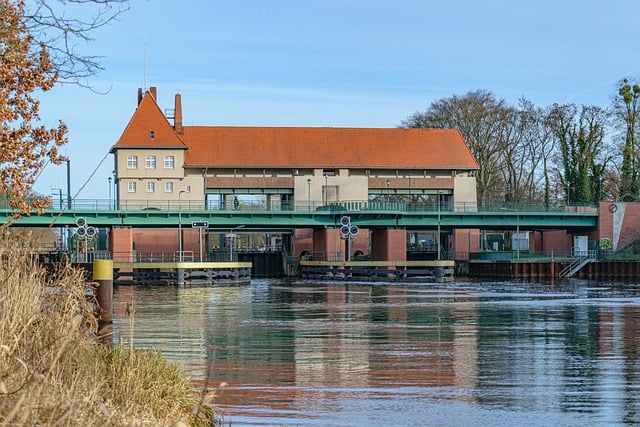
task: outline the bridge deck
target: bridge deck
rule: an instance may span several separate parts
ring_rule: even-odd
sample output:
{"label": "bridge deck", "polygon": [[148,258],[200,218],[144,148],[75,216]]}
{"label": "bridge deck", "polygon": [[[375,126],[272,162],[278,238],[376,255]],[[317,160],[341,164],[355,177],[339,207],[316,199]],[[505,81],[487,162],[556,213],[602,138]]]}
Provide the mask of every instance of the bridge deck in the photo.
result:
{"label": "bridge deck", "polygon": [[[283,205],[276,209],[267,209],[261,206],[249,206],[238,209],[207,209],[202,205],[197,205],[192,202],[185,206],[169,203],[163,208],[134,205],[120,206],[119,210],[105,204],[74,201],[70,209],[47,209],[40,215],[25,216],[13,222],[13,226],[76,226],[77,219],[81,217],[94,227],[158,227],[175,228],[181,226],[190,227],[193,222],[207,222],[210,229],[225,229],[242,225],[247,227],[312,228],[334,227],[338,225],[341,217],[348,214],[352,223],[364,228],[400,227],[410,229],[436,228],[525,229],[548,229],[591,230],[597,227],[599,211],[594,207],[527,205],[507,206],[503,205],[487,206],[468,205],[436,206],[425,204],[396,202],[388,203],[361,201],[342,202],[329,205]],[[10,213],[9,209],[0,209],[0,222],[8,222]]]}

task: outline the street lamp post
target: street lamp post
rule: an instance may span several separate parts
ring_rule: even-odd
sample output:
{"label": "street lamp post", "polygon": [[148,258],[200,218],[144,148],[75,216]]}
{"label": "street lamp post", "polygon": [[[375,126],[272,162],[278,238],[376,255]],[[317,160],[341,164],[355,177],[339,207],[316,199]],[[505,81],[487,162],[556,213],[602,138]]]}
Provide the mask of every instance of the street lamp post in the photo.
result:
{"label": "street lamp post", "polygon": [[70,160],[66,158],[67,179],[67,207],[70,211],[72,202],[71,195],[71,179],[70,164]]}
{"label": "street lamp post", "polygon": [[181,196],[182,194],[188,192],[185,190],[180,190],[178,194],[178,202],[179,200],[178,211],[179,222],[178,224],[179,228],[178,231],[179,247],[179,251],[178,258],[181,263],[183,259],[183,255],[182,240],[183,242],[182,233],[182,227],[181,206]]}
{"label": "street lamp post", "polygon": [[513,244],[514,239],[517,243],[516,244],[516,259],[519,260],[520,258],[520,248],[521,242],[520,244],[521,238],[520,234],[519,213],[519,209],[517,203],[515,209],[505,208],[500,208],[503,210],[510,211],[514,211],[516,214],[516,238],[515,240],[512,236],[512,242]]}
{"label": "street lamp post", "polygon": [[516,225],[517,245],[517,252],[516,250],[517,260],[521,259],[520,258],[520,248],[521,244],[520,241],[520,237],[519,214],[518,206],[516,203]]}
{"label": "street lamp post", "polygon": [[233,263],[233,254],[234,238],[233,231],[237,229],[240,229],[245,227],[245,225],[239,225],[241,226],[234,227],[230,229],[229,238],[229,261]]}
{"label": "street lamp post", "polygon": [[326,206],[328,203],[328,173],[324,173],[325,182],[324,197],[324,205]]}
{"label": "street lamp post", "polygon": [[312,182],[310,178],[307,179],[308,189],[308,209],[310,212],[311,208],[311,193],[310,195],[311,189],[311,182]]}
{"label": "street lamp post", "polygon": [[[63,202],[62,189],[60,188],[56,188],[52,187],[51,190],[54,191],[58,191],[59,197],[59,208],[61,212],[63,209]],[[63,246],[64,235],[64,231],[63,227],[59,227],[59,232],[60,246],[61,250]]]}
{"label": "street lamp post", "polygon": [[437,193],[437,260],[441,260],[441,222],[440,201],[440,190],[438,190]]}
{"label": "street lamp post", "polygon": [[390,183],[391,183],[390,179],[388,179],[386,180],[387,190],[387,202],[391,201],[390,200]]}
{"label": "street lamp post", "polygon": [[108,203],[109,209],[111,209],[111,187],[112,177],[109,176],[108,179],[108,196],[109,194]]}
{"label": "street lamp post", "polygon": [[113,182],[113,208],[114,210],[118,209],[118,179],[117,175],[116,170],[112,170]]}

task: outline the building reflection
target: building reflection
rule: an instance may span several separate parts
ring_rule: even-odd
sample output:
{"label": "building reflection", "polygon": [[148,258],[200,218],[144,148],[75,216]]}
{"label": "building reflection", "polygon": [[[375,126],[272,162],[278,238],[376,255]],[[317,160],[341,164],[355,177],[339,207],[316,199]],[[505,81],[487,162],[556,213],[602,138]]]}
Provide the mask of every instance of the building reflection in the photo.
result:
{"label": "building reflection", "polygon": [[[116,289],[115,317],[118,336],[125,344],[133,333],[135,346],[156,348],[171,359],[181,362],[198,386],[212,388],[224,382],[229,385],[219,393],[218,404],[231,408],[269,407],[273,411],[303,410],[314,405],[338,405],[357,390],[417,390],[426,395],[501,408],[554,410],[598,413],[606,420],[640,421],[638,378],[640,307],[620,304],[575,304],[523,300],[512,304],[507,293],[498,298],[462,288],[450,287],[330,283],[320,284],[237,286],[222,288],[144,288],[120,287]],[[130,322],[126,312],[127,301],[135,301],[134,322]]]}

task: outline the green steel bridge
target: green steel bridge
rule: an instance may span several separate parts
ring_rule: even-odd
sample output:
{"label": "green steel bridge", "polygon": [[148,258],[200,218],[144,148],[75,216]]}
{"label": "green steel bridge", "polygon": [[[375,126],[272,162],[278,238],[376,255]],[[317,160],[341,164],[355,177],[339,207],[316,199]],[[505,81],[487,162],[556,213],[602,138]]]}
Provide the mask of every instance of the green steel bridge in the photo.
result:
{"label": "green steel bridge", "polygon": [[[408,230],[472,228],[491,230],[534,230],[565,229],[569,232],[585,232],[597,229],[599,213],[597,207],[566,205],[548,206],[540,204],[513,204],[479,205],[475,204],[443,205],[428,203],[386,201],[347,201],[328,204],[313,202],[289,204],[284,203],[269,207],[259,203],[244,203],[236,209],[207,205],[203,202],[181,201],[131,201],[115,203],[105,200],[72,200],[46,210],[41,214],[32,214],[13,221],[11,225],[21,227],[76,226],[77,218],[84,218],[88,224],[94,227],[108,228],[118,226],[141,228],[147,227],[162,228],[190,227],[194,222],[205,223],[212,229],[225,229],[242,226],[253,229],[265,229],[322,228],[339,226],[341,216],[349,216],[351,223],[361,228],[403,228]],[[0,206],[0,221],[5,224],[10,218],[10,211],[5,204]]]}

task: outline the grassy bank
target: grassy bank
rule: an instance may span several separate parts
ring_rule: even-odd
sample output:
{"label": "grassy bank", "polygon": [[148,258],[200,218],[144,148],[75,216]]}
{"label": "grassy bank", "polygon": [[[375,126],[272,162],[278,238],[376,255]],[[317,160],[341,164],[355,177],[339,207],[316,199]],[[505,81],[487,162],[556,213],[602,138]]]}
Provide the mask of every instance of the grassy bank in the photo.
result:
{"label": "grassy bank", "polygon": [[93,312],[94,306],[81,273],[63,265],[54,274],[48,274],[30,257],[29,242],[25,237],[9,237],[0,227],[0,361],[0,426],[30,425],[57,426],[143,426],[212,425],[213,411],[204,398],[200,396],[178,366],[167,362],[158,353],[147,351],[136,351],[125,346],[100,345],[95,338],[98,325]]}

